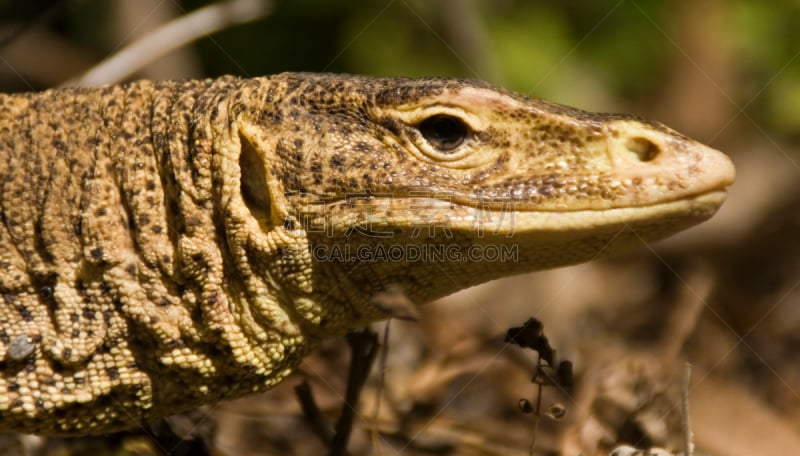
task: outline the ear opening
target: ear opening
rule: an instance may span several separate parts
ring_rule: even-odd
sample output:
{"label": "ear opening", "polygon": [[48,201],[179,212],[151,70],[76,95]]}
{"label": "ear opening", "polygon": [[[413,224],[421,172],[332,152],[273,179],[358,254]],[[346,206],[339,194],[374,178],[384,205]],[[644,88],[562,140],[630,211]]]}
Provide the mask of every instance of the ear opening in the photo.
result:
{"label": "ear opening", "polygon": [[262,227],[267,227],[271,225],[270,220],[270,197],[266,174],[266,167],[262,156],[248,139],[240,134],[241,151],[239,161],[241,177],[240,187],[242,196],[245,204]]}

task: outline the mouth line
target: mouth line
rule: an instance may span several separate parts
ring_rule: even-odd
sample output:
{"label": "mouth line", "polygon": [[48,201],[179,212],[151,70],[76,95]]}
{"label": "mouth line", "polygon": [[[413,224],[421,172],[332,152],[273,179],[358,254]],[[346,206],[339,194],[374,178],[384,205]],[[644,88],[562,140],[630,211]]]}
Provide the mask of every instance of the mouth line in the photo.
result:
{"label": "mouth line", "polygon": [[[592,206],[591,204],[570,208],[567,202],[559,206],[550,206],[531,199],[513,198],[502,199],[496,198],[489,200],[482,200],[475,198],[463,198],[455,196],[448,200],[440,200],[456,204],[462,207],[492,211],[506,211],[511,210],[521,213],[531,212],[552,213],[585,212],[599,212],[622,209],[652,208],[661,205],[678,203],[682,201],[690,202],[696,200],[716,196],[723,200],[727,192],[727,185],[721,185],[703,191],[681,194],[671,198],[663,198],[637,204],[616,204],[612,202],[604,207]],[[598,200],[604,202],[609,200]]]}
{"label": "mouth line", "polygon": [[614,207],[599,209],[579,209],[567,211],[539,210],[517,211],[511,216],[488,214],[484,216],[476,214],[474,208],[451,203],[437,208],[428,205],[426,210],[409,213],[408,205],[398,205],[395,209],[384,207],[380,211],[365,207],[363,213],[342,211],[343,207],[331,208],[327,213],[336,231],[348,232],[354,224],[366,226],[379,232],[386,232],[393,228],[411,226],[415,228],[430,226],[447,227],[452,230],[475,231],[477,227],[486,232],[500,233],[504,236],[511,234],[522,239],[534,239],[536,243],[542,243],[555,237],[579,233],[583,236],[593,236],[599,233],[607,233],[627,227],[643,227],[658,234],[654,238],[660,238],[705,220],[712,216],[724,202],[727,192],[723,190],[711,190],[689,196],[636,207]]}
{"label": "mouth line", "polygon": [[421,211],[430,210],[480,210],[490,212],[514,212],[520,214],[598,213],[620,211],[651,210],[660,206],[691,205],[695,203],[721,205],[725,200],[727,193],[727,185],[720,185],[704,191],[679,195],[669,199],[659,199],[648,203],[638,204],[611,204],[605,207],[582,206],[573,208],[556,206],[552,207],[521,199],[489,200],[481,200],[477,198],[465,198],[455,194],[437,196],[417,196],[406,194],[397,196],[386,194],[364,194],[326,200],[325,204],[329,209],[350,207],[356,210],[374,208],[382,210],[411,210],[415,208]]}

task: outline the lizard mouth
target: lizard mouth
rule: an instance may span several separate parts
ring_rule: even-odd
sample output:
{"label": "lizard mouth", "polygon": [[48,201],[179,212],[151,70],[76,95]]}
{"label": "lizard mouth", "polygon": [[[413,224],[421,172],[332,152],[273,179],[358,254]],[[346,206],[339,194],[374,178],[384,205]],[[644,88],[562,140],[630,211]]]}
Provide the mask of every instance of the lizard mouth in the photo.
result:
{"label": "lizard mouth", "polygon": [[561,212],[534,211],[517,213],[514,229],[518,232],[531,231],[575,231],[590,230],[605,226],[628,226],[634,228],[640,225],[652,225],[662,223],[669,225],[689,226],[710,218],[725,201],[727,194],[726,190],[713,190],[689,197],[668,201],[664,201],[641,206],[617,207],[599,210],[591,209]]}
{"label": "lizard mouth", "polygon": [[706,205],[720,206],[726,198],[729,181],[722,181],[717,185],[701,191],[666,192],[650,198],[636,198],[623,196],[614,200],[580,198],[549,201],[534,197],[525,199],[512,195],[503,197],[499,196],[468,195],[452,192],[423,189],[407,191],[397,195],[389,194],[354,193],[346,198],[337,198],[324,200],[328,209],[340,209],[345,208],[372,211],[374,215],[386,212],[399,211],[413,215],[415,213],[421,214],[430,211],[458,213],[466,211],[480,211],[496,213],[534,214],[538,213],[545,214],[592,213],[641,210],[660,207]]}
{"label": "lizard mouth", "polygon": [[[378,198],[360,203],[338,204],[334,203],[327,206],[327,216],[339,229],[334,231],[350,231],[357,227],[386,233],[398,227],[433,230],[442,228],[462,232],[478,232],[505,236],[552,235],[583,232],[589,234],[596,232],[617,230],[626,226],[631,228],[646,227],[645,237],[662,237],[708,219],[716,212],[726,199],[727,192],[721,187],[695,195],[672,200],[637,206],[567,210],[525,210],[508,205],[504,206],[486,207],[474,204],[460,204],[455,200],[435,199]],[[667,233],[654,236],[646,236],[647,232]]]}
{"label": "lizard mouth", "polygon": [[665,204],[685,202],[689,203],[696,200],[708,200],[719,201],[720,206],[727,195],[727,184],[722,184],[702,191],[692,192],[687,191],[678,193],[672,192],[657,193],[649,198],[643,198],[639,195],[625,193],[614,199],[590,198],[583,197],[567,198],[550,201],[545,198],[535,196],[525,199],[513,196],[505,197],[479,197],[454,194],[448,195],[443,192],[441,197],[428,198],[426,204],[454,204],[464,207],[489,211],[502,212],[512,211],[523,213],[528,212],[559,213],[580,212],[584,211],[595,212],[610,211],[620,209],[632,209],[654,207]]}

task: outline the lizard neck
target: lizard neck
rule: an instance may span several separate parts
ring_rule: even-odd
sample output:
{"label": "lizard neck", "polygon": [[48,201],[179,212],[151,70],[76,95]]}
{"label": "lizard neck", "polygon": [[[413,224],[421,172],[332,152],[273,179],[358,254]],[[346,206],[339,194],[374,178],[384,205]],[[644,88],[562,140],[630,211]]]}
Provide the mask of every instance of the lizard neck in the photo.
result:
{"label": "lizard neck", "polygon": [[221,129],[215,133],[214,150],[214,165],[218,178],[217,191],[230,257],[240,275],[246,300],[263,330],[272,333],[277,329],[293,337],[306,337],[314,340],[335,334],[341,334],[352,328],[387,316],[369,303],[362,294],[352,292],[355,285],[347,276],[314,260],[307,226],[299,219],[303,216],[289,204],[283,177],[277,174],[279,160],[285,160],[280,142],[284,127],[278,105],[293,88],[264,78],[245,82],[229,99],[227,113],[230,121],[220,123]]}

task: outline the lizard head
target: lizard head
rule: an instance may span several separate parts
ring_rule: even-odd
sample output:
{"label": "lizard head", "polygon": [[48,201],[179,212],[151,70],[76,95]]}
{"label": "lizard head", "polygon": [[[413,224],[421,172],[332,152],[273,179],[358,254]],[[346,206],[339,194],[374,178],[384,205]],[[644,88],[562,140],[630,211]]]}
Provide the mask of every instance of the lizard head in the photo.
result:
{"label": "lizard head", "polygon": [[658,239],[705,220],[719,208],[734,177],[734,167],[727,157],[662,125],[629,116],[589,113],[491,87],[485,83],[452,79],[380,79],[327,75],[285,74],[271,78],[270,90],[250,91],[246,97],[263,99],[256,111],[247,102],[239,123],[242,197],[264,230],[281,231],[281,239],[302,240],[305,292],[319,292],[319,299],[341,298],[353,302],[368,302],[373,294],[396,288],[416,302],[423,302],[490,279],[589,260],[641,242]]}

